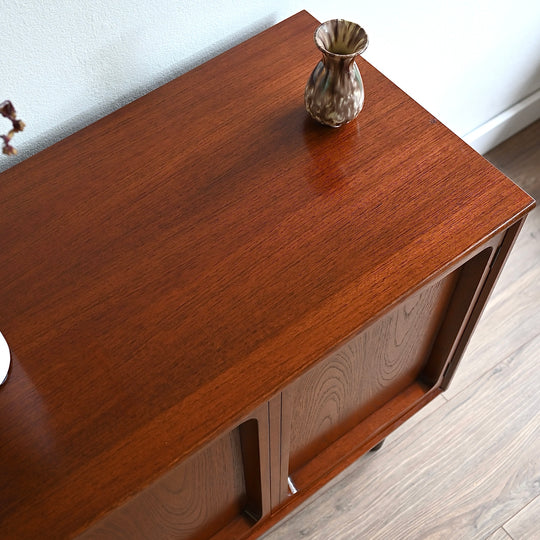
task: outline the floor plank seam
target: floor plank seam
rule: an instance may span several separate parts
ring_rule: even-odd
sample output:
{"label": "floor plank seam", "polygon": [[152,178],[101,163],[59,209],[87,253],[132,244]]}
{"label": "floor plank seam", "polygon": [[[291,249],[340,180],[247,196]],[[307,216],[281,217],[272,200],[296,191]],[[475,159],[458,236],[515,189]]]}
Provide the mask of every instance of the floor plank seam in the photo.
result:
{"label": "floor plank seam", "polygon": [[504,526],[504,524],[501,528],[512,540],[516,540],[508,531]]}
{"label": "floor plank seam", "polygon": [[[516,513],[506,520],[504,524],[501,526],[509,536],[513,537],[510,532],[506,529],[506,525],[510,523],[517,516],[523,512],[525,512],[527,508],[535,503],[540,497],[540,495],[536,495],[536,496],[532,498],[529,502],[519,509]],[[516,539],[519,540],[521,539]]]}

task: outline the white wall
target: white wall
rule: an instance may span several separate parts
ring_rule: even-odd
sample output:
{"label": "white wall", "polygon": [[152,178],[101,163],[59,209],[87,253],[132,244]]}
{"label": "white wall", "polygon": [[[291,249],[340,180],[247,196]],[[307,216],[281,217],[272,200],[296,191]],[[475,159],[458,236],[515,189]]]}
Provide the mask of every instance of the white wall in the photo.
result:
{"label": "white wall", "polygon": [[[28,127],[12,141],[21,154],[14,160],[0,155],[0,171],[23,159],[220,52],[302,9],[306,9],[320,20],[339,17],[357,21],[366,28],[371,42],[365,57],[453,130],[482,151],[493,142],[476,143],[474,139],[491,119],[492,124],[514,105],[520,111],[522,127],[540,116],[540,2],[536,0],[354,0],[328,2],[320,0],[253,0],[242,2],[227,0],[48,0],[0,0],[0,100],[11,99]],[[8,122],[0,118],[0,133],[7,132]]]}

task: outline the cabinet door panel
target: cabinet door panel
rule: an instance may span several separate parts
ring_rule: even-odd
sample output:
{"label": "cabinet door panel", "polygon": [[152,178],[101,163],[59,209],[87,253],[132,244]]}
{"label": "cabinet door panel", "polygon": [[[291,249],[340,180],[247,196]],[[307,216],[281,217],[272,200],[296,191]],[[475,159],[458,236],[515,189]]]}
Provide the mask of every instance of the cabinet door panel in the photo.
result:
{"label": "cabinet door panel", "polygon": [[256,410],[256,417],[248,419],[177,466],[123,505],[112,512],[78,538],[86,540],[107,538],[116,540],[158,539],[194,539],[211,537],[241,537],[260,518],[269,511],[268,418],[267,405]]}
{"label": "cabinet door panel", "polygon": [[413,382],[418,376],[424,365],[443,317],[458,276],[459,270],[413,295],[325,359],[287,389],[291,402],[291,413],[289,470],[293,472]]}

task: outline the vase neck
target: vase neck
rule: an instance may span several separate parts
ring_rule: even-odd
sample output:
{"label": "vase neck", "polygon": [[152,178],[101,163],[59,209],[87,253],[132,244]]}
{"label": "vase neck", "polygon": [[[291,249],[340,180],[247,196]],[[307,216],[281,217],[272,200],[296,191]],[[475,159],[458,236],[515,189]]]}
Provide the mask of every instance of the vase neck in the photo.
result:
{"label": "vase neck", "polygon": [[324,64],[327,69],[332,70],[346,70],[350,69],[353,65],[355,61],[355,56],[349,55],[345,55],[325,54],[323,51],[322,59]]}

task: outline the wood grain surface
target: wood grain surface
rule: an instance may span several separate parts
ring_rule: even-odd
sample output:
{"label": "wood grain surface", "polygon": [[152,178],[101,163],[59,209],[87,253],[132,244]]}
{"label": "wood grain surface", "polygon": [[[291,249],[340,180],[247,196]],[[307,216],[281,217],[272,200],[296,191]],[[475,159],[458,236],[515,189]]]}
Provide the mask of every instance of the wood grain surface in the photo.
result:
{"label": "wood grain surface", "polygon": [[97,540],[102,539],[127,540],[157,538],[162,539],[173,539],[206,538],[218,531],[241,513],[246,503],[246,492],[239,430],[235,429],[229,435],[220,438],[195,455],[189,458],[118,510],[109,515],[94,527],[78,537],[82,540]]}
{"label": "wood grain surface", "polygon": [[46,530],[53,538],[70,537],[231,428],[343,342],[525,214],[533,205],[532,200],[369,64],[359,61],[366,89],[366,107],[356,121],[336,131],[324,128],[307,119],[302,100],[305,81],[319,57],[311,38],[317,22],[304,11],[123,108],[0,175],[0,327],[14,355],[9,381],[0,389],[1,441],[0,529],[4,538],[37,538]]}
{"label": "wood grain surface", "polygon": [[436,334],[444,315],[457,278],[455,272],[438,282],[423,289],[404,302],[294,382],[286,391],[292,402],[290,437],[289,471],[291,474],[368,416],[401,392],[417,378],[426,362]]}
{"label": "wood grain surface", "polygon": [[259,519],[270,512],[268,408],[265,403],[236,427],[175,467],[119,508],[111,512],[89,529],[78,536],[78,540],[97,540],[101,539],[122,540],[154,539],[187,540],[199,538],[208,538],[217,534],[219,538],[239,538]]}

